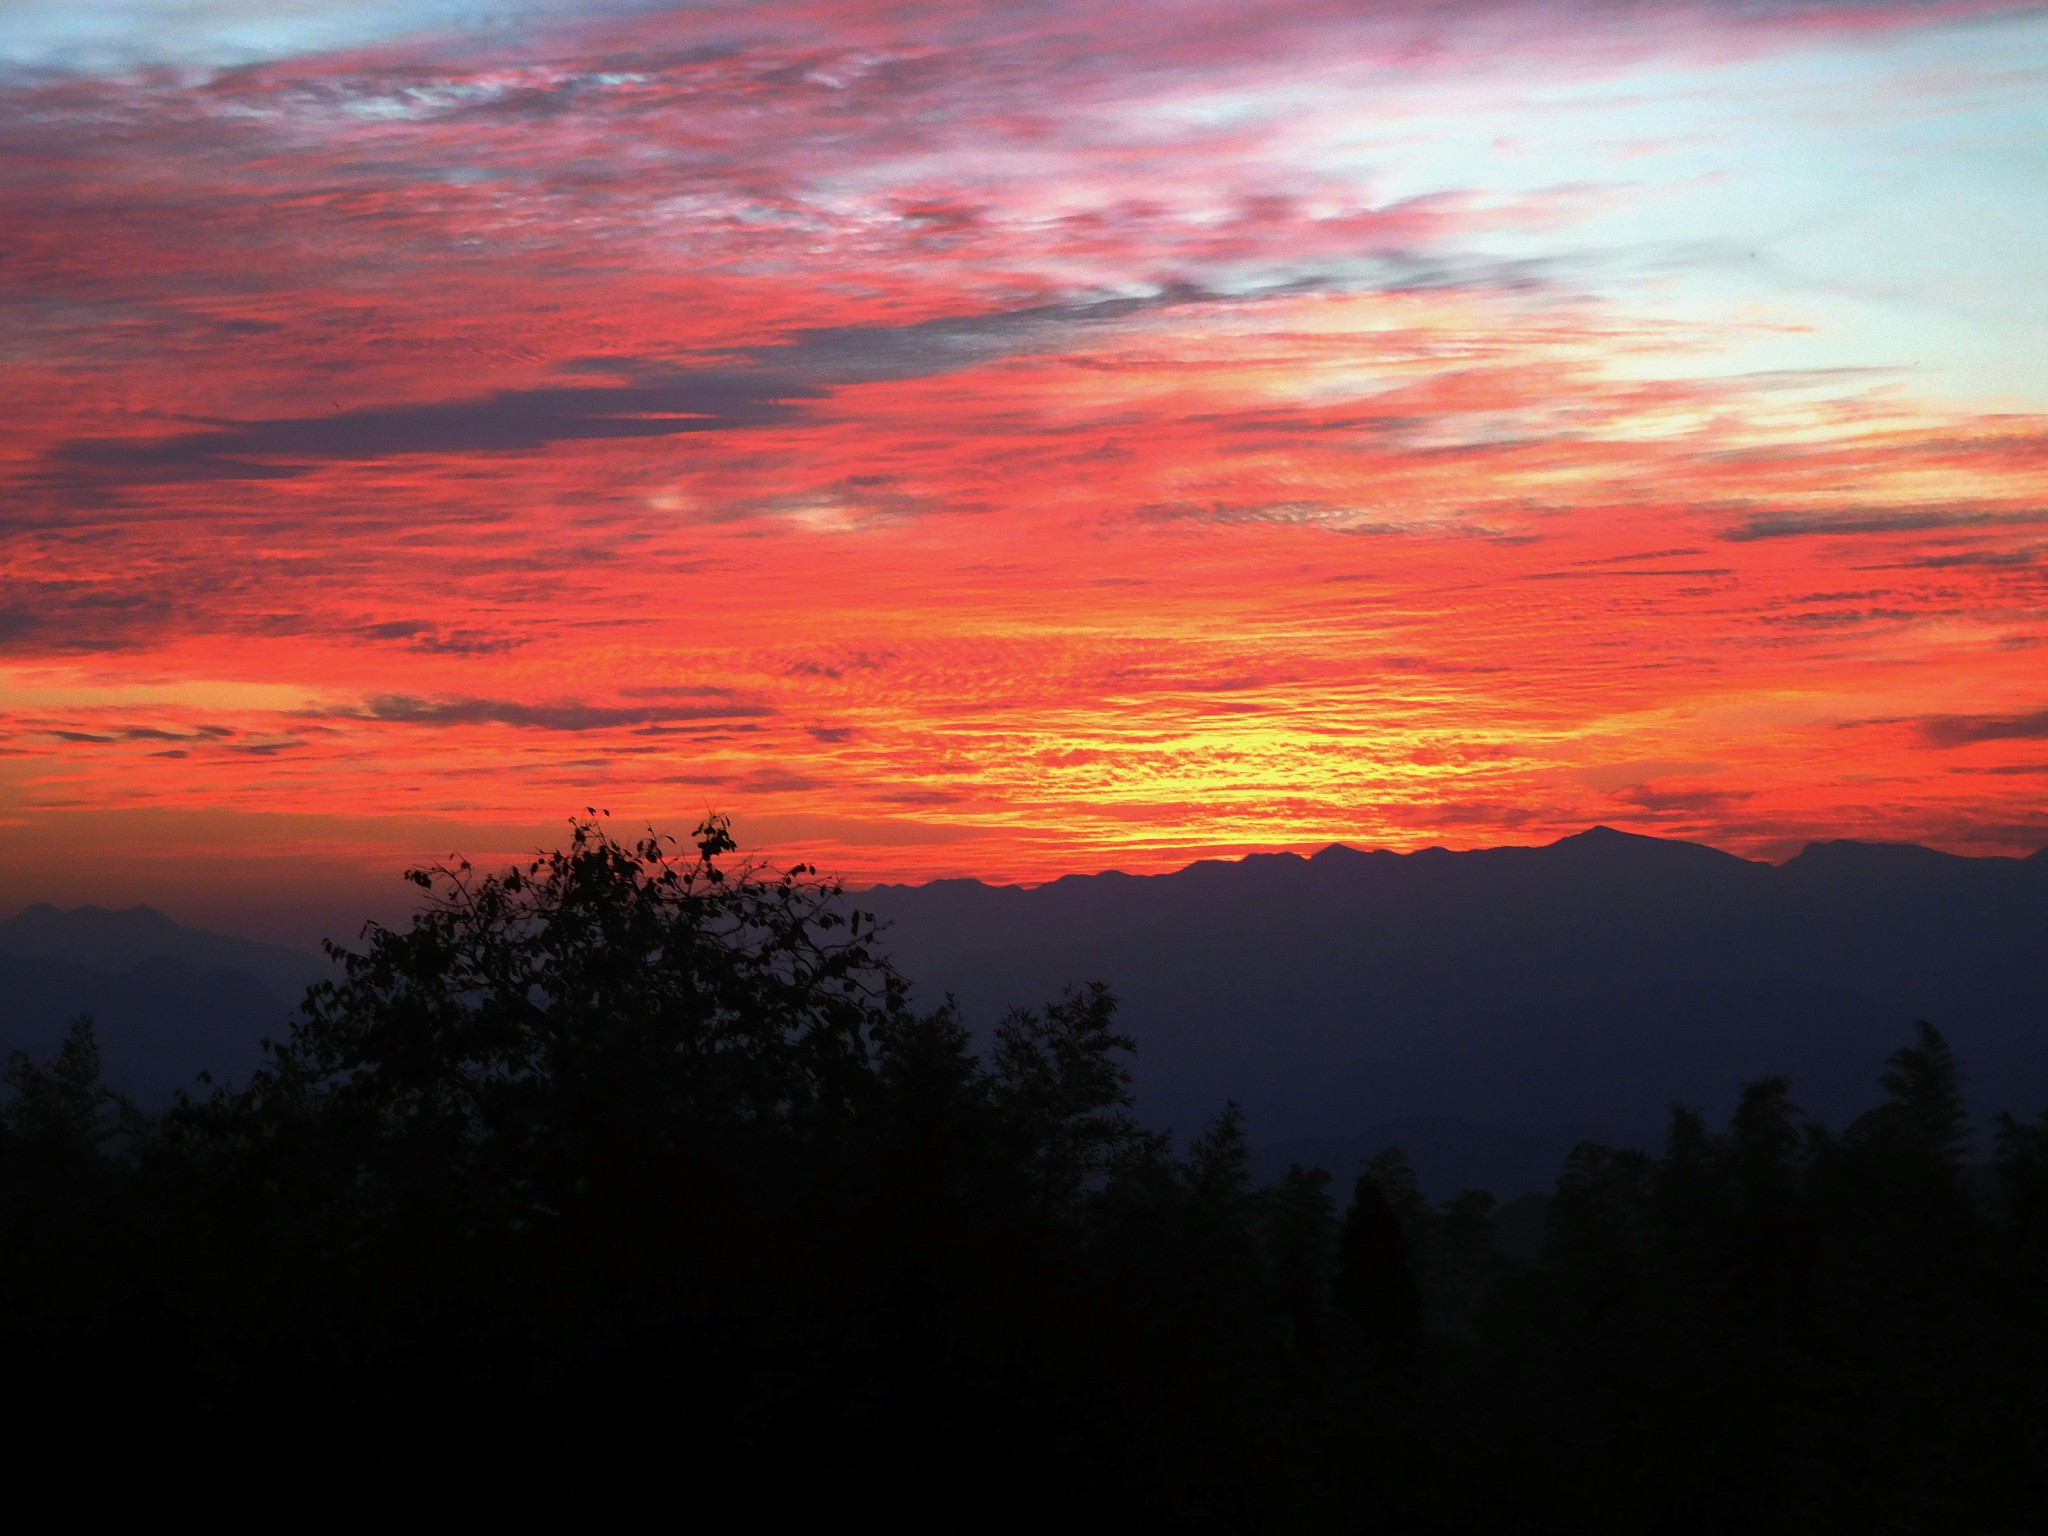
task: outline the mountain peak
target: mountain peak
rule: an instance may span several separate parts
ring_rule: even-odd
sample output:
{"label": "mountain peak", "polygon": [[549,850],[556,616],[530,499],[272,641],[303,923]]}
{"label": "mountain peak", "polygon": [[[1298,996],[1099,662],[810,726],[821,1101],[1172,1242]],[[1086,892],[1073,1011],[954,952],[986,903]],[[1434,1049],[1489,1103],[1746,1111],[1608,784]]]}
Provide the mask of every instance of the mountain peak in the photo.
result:
{"label": "mountain peak", "polygon": [[1682,839],[1661,837],[1625,831],[1601,823],[1580,832],[1563,837],[1548,845],[1544,851],[1626,857],[1653,857],[1667,862],[1680,860],[1699,865],[1714,863],[1741,865],[1755,862],[1709,845]]}
{"label": "mountain peak", "polygon": [[1375,852],[1384,852],[1384,850],[1365,850],[1340,842],[1332,842],[1310,856],[1309,862],[1313,864],[1338,864],[1373,857]]}
{"label": "mountain peak", "polygon": [[1597,824],[1582,831],[1559,838],[1549,846],[1555,847],[1568,845],[1589,846],[1620,846],[1676,843],[1680,841],[1624,831],[1605,824]]}

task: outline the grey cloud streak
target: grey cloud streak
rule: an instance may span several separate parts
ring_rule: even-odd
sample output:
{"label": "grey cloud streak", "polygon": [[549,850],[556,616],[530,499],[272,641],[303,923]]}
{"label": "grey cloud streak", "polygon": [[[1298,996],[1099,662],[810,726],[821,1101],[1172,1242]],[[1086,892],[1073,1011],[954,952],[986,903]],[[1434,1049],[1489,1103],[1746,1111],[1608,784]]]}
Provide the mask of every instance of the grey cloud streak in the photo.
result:
{"label": "grey cloud streak", "polygon": [[1988,742],[2014,740],[2048,740],[2048,708],[2022,714],[1942,715],[1922,717],[1917,723],[1924,739],[1932,746],[1953,748]]}
{"label": "grey cloud streak", "polygon": [[1981,527],[2022,526],[2048,522],[2048,509],[2001,511],[1961,508],[1907,508],[1889,511],[1856,508],[1830,512],[1788,512],[1756,515],[1718,535],[1723,541],[1738,542],[1793,537],[1924,532]]}
{"label": "grey cloud streak", "polygon": [[758,700],[709,697],[699,703],[670,703],[623,706],[594,705],[575,700],[530,703],[478,697],[427,698],[404,695],[378,695],[367,700],[362,711],[352,716],[385,722],[439,726],[490,724],[568,732],[761,718],[776,714],[772,706]]}
{"label": "grey cloud streak", "polygon": [[612,375],[618,382],[568,383],[453,400],[367,407],[328,414],[212,423],[198,430],[151,438],[76,439],[58,450],[48,474],[59,481],[148,483],[277,479],[302,475],[323,464],[407,456],[522,451],[567,441],[635,439],[780,426],[800,419],[805,405],[822,400],[836,387],[936,376],[1006,357],[1046,352],[1068,341],[1076,332],[1148,311],[1212,299],[1200,291],[1171,289],[1150,297],[1096,300],[935,319],[899,326],[814,328],[768,343],[696,367],[670,359],[593,358],[571,364],[583,374]]}
{"label": "grey cloud streak", "polygon": [[84,439],[65,445],[58,456],[62,474],[143,482],[290,478],[323,463],[379,459],[404,455],[519,451],[562,441],[645,438],[782,423],[796,414],[795,401],[819,396],[823,391],[788,378],[743,370],[709,369],[694,373],[672,373],[625,384],[564,385],[496,393],[471,399],[346,410],[334,414],[232,422],[154,439]]}

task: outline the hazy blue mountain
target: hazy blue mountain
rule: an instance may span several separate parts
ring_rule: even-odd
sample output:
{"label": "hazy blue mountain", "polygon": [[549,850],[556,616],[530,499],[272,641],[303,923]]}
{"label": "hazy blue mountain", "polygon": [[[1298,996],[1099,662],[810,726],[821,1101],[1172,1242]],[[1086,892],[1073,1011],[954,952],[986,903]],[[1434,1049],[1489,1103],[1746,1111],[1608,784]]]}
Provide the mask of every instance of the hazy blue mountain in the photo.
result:
{"label": "hazy blue mountain", "polygon": [[1116,990],[1141,1049],[1136,1073],[1144,1115],[1186,1133],[1235,1097],[1268,1157],[1319,1146],[1326,1165],[1399,1139],[1432,1187],[1484,1182],[1504,1191],[1544,1185],[1576,1136],[1655,1139],[1674,1100],[1725,1114],[1743,1080],[1784,1072],[1801,1104],[1838,1126],[1875,1100],[1881,1063],[1922,1016],[1941,1026],[1966,1061],[1977,1110],[2048,1108],[2048,857],[1973,860],[1911,846],[1822,843],[1778,868],[1700,846],[1595,829],[1546,847],[1399,855],[1333,846],[1309,859],[1282,854],[1197,864],[1172,875],[1071,877],[1031,890],[958,881],[864,891],[857,900],[894,922],[889,944],[926,1001],[952,991],[984,1027],[1006,1006],[1056,994],[1064,983],[1103,979]]}
{"label": "hazy blue mountain", "polygon": [[259,1040],[283,1034],[292,1008],[254,976],[235,970],[200,970],[172,957],[152,957],[118,973],[54,960],[0,953],[0,1052],[22,1049],[43,1060],[53,1053],[70,1019],[83,1012],[92,1016],[101,1045],[106,1081],[148,1109],[165,1106],[177,1088],[197,1089],[197,1074],[206,1070],[222,1081],[240,1081],[259,1062]]}
{"label": "hazy blue mountain", "polygon": [[39,903],[0,924],[0,1051],[22,1049],[42,1058],[53,1051],[69,1021],[81,1013],[93,1016],[109,1083],[147,1107],[161,1107],[178,1087],[192,1088],[202,1070],[224,1081],[241,1079],[258,1063],[260,1039],[281,1035],[307,986],[331,973],[325,957],[185,926],[147,905],[115,910],[92,906],[66,910]]}
{"label": "hazy blue mountain", "polygon": [[248,973],[281,998],[296,1002],[311,983],[329,977],[332,969],[324,956],[184,926],[154,908],[141,905],[115,910],[90,905],[65,911],[41,902],[0,923],[0,953],[33,959],[58,960],[100,971],[123,972],[146,960],[170,957],[198,970],[234,970]]}
{"label": "hazy blue mountain", "polygon": [[[1231,1097],[1243,1104],[1265,1167],[1312,1159],[1347,1177],[1360,1158],[1393,1141],[1408,1150],[1432,1190],[1484,1184],[1504,1194],[1547,1186],[1575,1139],[1655,1140],[1674,1100],[1724,1116],[1744,1079],[1784,1072],[1801,1104],[1838,1127],[1875,1101],[1882,1062],[1922,1016],[1942,1027],[1965,1060],[1976,1110],[2048,1108],[2048,857],[1972,860],[1905,845],[1819,843],[1779,868],[1694,845],[1596,829],[1546,847],[1401,855],[1347,849],[1198,863],[1169,876],[1077,875],[1031,890],[960,880],[860,892],[855,901],[893,921],[888,945],[927,1003],[951,991],[983,1031],[1008,1007],[1056,996],[1063,985],[1101,979],[1115,988],[1140,1049],[1136,1075],[1144,1117],[1189,1134]],[[203,1069],[240,1076],[326,963],[313,955],[184,927],[148,908],[59,910],[39,905],[0,925],[0,1045],[47,1051],[76,1012],[96,1015],[114,1083],[153,1102]]]}

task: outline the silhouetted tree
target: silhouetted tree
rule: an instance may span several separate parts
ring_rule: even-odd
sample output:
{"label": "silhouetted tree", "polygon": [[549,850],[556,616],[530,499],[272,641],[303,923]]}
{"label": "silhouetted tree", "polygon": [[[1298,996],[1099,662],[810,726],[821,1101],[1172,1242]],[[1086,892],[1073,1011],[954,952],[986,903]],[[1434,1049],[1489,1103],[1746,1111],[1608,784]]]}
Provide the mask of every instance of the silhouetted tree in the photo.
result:
{"label": "silhouetted tree", "polygon": [[101,1082],[101,1053],[90,1016],[81,1015],[71,1021],[55,1055],[47,1064],[36,1062],[25,1050],[10,1051],[0,1081],[8,1096],[0,1101],[0,1129],[21,1141],[72,1155],[92,1153],[116,1132],[124,1102]]}
{"label": "silhouetted tree", "polygon": [[1070,1205],[1098,1183],[1154,1147],[1132,1118],[1128,1071],[1118,1058],[1136,1044],[1114,1028],[1115,997],[1097,982],[1039,1010],[1013,1009],[996,1028],[992,1052],[991,1105],[1015,1139],[1015,1152],[1038,1201],[1048,1210]]}
{"label": "silhouetted tree", "polygon": [[[2029,1256],[2038,1264],[2048,1264],[2048,1113],[2031,1122],[2023,1122],[2002,1111],[1996,1118],[1996,1168],[2012,1241],[2020,1252]],[[2041,1277],[2048,1280],[2048,1268],[2042,1269]]]}
{"label": "silhouetted tree", "polygon": [[1273,1289],[1293,1329],[1294,1354],[1298,1360],[1316,1360],[1326,1348],[1339,1227],[1326,1169],[1293,1164],[1276,1184],[1260,1194],[1263,1245],[1271,1264]]}
{"label": "silhouetted tree", "polygon": [[191,1108],[208,1131],[280,1153],[276,1170],[314,1176],[307,1198],[347,1202],[365,1213],[423,1200],[440,1220],[483,1230],[552,1219],[585,1196],[592,1180],[753,1142],[760,1151],[797,1133],[827,1137],[847,1124],[871,1089],[875,1034],[904,1012],[902,981],[872,947],[873,925],[801,866],[770,879],[728,876],[717,859],[734,846],[721,820],[698,828],[694,856],[679,860],[664,838],[619,844],[594,819],[574,823],[570,847],[501,874],[476,875],[467,863],[409,873],[428,900],[405,931],[369,926],[363,951],[328,946],[345,975],[310,990],[300,1022],[246,1089]]}
{"label": "silhouetted tree", "polygon": [[[1396,1199],[1405,1203],[1410,1192],[1400,1174],[1407,1162],[1384,1161],[1379,1172],[1369,1169],[1358,1176],[1338,1237],[1334,1292],[1338,1305],[1355,1329],[1371,1366],[1393,1378],[1403,1378],[1414,1366],[1421,1322],[1420,1299],[1410,1262],[1409,1241],[1397,1212]],[[1393,1199],[1381,1181],[1383,1177],[1393,1184]]]}
{"label": "silhouetted tree", "polygon": [[1902,1137],[1933,1163],[1959,1168],[1969,1144],[1968,1118],[1962,1095],[1960,1070],[1942,1034],[1925,1020],[1915,1023],[1915,1042],[1894,1052],[1880,1081],[1892,1102],[1882,1129]]}

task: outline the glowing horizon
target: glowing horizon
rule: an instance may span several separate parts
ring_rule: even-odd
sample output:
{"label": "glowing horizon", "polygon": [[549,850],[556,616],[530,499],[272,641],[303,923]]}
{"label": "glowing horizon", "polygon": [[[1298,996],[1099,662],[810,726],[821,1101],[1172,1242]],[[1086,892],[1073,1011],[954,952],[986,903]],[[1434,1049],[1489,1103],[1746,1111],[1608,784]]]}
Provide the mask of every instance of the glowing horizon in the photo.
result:
{"label": "glowing horizon", "polygon": [[1772,857],[1832,836],[2026,853],[2048,841],[2048,294],[2037,280],[2048,245],[2048,9],[2014,4],[1355,4],[882,7],[864,3],[364,8],[339,21],[293,3],[133,3],[115,29],[38,2],[0,26],[0,527],[0,890],[112,898],[296,858],[383,869],[446,849],[509,856],[588,803],[681,833],[710,808],[731,814],[748,849],[868,880],[1158,869],[1255,850],[1541,842],[1600,823]]}

